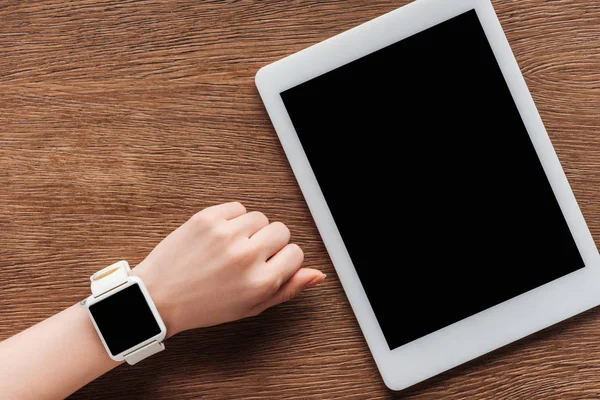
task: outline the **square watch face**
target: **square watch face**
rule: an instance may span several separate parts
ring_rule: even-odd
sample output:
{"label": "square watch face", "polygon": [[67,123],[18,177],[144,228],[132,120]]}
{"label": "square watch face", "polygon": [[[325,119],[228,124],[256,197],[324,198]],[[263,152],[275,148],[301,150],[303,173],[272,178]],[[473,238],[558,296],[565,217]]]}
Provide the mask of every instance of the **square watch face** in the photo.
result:
{"label": "square watch face", "polygon": [[147,302],[139,284],[134,284],[100,301],[89,306],[90,313],[112,355],[117,355],[159,334],[162,331]]}

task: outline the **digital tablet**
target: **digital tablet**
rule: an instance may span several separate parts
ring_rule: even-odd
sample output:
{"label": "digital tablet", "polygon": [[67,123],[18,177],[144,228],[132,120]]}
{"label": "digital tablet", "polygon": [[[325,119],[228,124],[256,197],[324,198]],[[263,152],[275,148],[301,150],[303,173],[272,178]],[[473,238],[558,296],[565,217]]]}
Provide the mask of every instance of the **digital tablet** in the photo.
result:
{"label": "digital tablet", "polygon": [[256,84],[381,375],[389,389],[400,390],[600,304],[600,257],[490,1],[486,0],[419,0],[262,68],[256,75]]}

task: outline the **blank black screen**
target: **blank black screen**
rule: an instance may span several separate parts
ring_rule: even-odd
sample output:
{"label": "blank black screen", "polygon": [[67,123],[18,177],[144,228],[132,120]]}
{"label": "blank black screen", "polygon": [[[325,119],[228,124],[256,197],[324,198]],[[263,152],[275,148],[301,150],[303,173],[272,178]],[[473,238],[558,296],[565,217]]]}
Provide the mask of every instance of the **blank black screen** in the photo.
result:
{"label": "blank black screen", "polygon": [[474,9],[281,93],[285,105],[389,346],[393,349],[583,267],[583,262],[476,14]]}
{"label": "blank black screen", "polygon": [[90,306],[89,309],[106,343],[112,354],[116,355],[160,333],[160,328],[141,291],[138,284],[135,284],[101,301]]}

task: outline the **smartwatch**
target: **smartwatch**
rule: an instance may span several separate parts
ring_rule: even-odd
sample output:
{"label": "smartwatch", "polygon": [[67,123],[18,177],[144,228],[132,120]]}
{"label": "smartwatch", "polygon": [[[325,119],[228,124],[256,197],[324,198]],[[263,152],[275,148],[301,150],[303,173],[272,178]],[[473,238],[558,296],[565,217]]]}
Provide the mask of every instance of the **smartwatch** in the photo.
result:
{"label": "smartwatch", "polygon": [[165,346],[162,342],[166,336],[166,327],[149,293],[142,280],[136,276],[129,276],[130,267],[127,261],[120,261],[97,272],[90,277],[92,294],[83,303],[86,307],[92,322],[106,350],[111,358],[116,361],[125,361],[132,365],[152,355],[164,350]]}

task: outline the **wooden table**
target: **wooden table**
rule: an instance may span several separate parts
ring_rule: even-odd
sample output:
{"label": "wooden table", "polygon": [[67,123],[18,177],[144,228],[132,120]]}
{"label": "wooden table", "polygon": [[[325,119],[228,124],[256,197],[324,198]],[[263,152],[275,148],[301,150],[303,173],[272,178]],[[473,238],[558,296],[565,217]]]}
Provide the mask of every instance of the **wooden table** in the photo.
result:
{"label": "wooden table", "polygon": [[[253,82],[255,72],[264,65],[398,7],[407,1],[266,2],[142,1],[0,1],[0,339],[4,339],[84,298],[89,292],[88,275],[120,258],[139,263],[158,241],[194,213],[206,206],[234,199],[287,224],[306,254],[306,266],[321,268],[330,276],[324,284],[253,319],[181,334],[167,342],[167,351],[133,368],[122,366],[72,395],[73,399],[127,398],[160,399],[408,398],[531,399],[600,398],[600,310],[593,310],[400,393],[388,392],[381,380]],[[495,0],[494,5],[594,237],[600,239],[600,3],[586,0],[541,1]]]}

